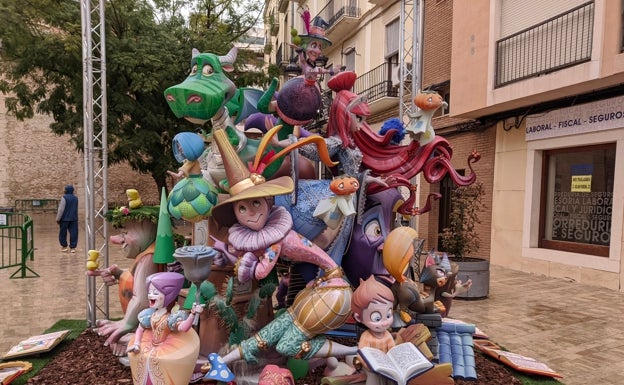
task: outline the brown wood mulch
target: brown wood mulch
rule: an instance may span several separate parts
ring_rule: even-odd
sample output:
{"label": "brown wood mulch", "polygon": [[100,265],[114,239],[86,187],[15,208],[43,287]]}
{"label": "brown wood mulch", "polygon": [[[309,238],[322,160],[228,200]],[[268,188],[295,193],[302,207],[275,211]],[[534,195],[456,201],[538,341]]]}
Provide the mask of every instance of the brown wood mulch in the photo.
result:
{"label": "brown wood mulch", "polygon": [[[27,384],[48,385],[84,385],[88,384],[109,385],[119,385],[132,384],[131,370],[119,363],[117,358],[112,355],[109,348],[102,345],[105,339],[88,330],[80,335],[66,347],[35,376],[28,380]],[[455,380],[455,385],[520,385],[521,381],[515,378],[506,367],[475,351],[478,379],[474,381]],[[322,368],[317,368],[305,377],[300,379],[295,383],[298,385],[309,384],[307,385],[320,384],[322,375]]]}

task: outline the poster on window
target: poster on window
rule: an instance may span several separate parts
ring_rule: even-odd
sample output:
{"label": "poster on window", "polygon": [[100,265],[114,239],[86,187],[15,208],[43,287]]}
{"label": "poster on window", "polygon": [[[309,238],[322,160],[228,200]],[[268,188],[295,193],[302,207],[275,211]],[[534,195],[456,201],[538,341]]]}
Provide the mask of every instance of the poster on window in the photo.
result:
{"label": "poster on window", "polygon": [[573,191],[554,191],[554,198],[552,232],[552,239],[556,240],[608,246],[610,242],[612,203],[613,196],[612,192],[586,192],[582,186]]}

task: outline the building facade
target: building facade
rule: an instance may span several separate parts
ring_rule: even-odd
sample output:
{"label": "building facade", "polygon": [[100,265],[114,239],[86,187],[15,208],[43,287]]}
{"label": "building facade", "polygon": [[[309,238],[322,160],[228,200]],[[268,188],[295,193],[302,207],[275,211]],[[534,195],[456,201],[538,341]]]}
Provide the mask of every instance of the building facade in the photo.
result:
{"label": "building facade", "polygon": [[[584,0],[482,0],[455,2],[442,0],[415,2],[423,8],[421,88],[436,90],[449,101],[449,108],[433,120],[436,133],[446,137],[453,145],[453,164],[456,169],[466,168],[465,159],[473,149],[483,155],[474,168],[488,193],[480,229],[482,246],[477,256],[490,259],[491,263],[519,270],[622,290],[622,230],[624,220],[621,165],[624,118],[621,106],[624,80],[623,27],[623,0]],[[275,51],[266,59],[285,69],[293,54],[288,45],[291,28],[303,29],[296,9],[307,7],[313,17],[319,15],[329,22],[328,37],[334,44],[323,53],[328,57],[326,65],[354,70],[359,76],[353,91],[368,95],[372,113],[368,123],[377,128],[386,118],[398,116],[397,71],[399,50],[397,40],[404,25],[397,25],[402,6],[414,6],[414,2],[345,0],[295,2],[271,0],[266,8],[274,23],[267,34]],[[417,226],[428,247],[438,247],[437,235],[443,225],[446,202],[439,202],[430,213],[419,217]],[[420,182],[421,203],[428,192],[448,191],[449,184],[431,185]]]}
{"label": "building facade", "polygon": [[[293,2],[272,0],[267,2],[265,20],[271,20],[265,31],[268,44],[276,48],[266,59],[271,63],[277,65],[283,70],[292,65],[294,54],[288,43],[292,40],[291,29],[295,28],[299,33],[304,29],[299,12],[307,7],[312,17],[319,16],[329,23],[326,34],[333,44],[323,52],[327,59],[323,66],[329,68],[350,70],[359,74],[353,92],[366,96],[372,113],[367,121],[373,129],[379,129],[385,120],[401,116],[399,87],[409,91],[412,82],[417,82],[421,89],[435,90],[450,102],[451,106],[436,114],[432,122],[437,134],[447,137],[453,147],[453,167],[468,174],[466,159],[475,150],[481,154],[481,159],[474,167],[479,179],[484,185],[486,193],[484,198],[488,209],[480,215],[481,223],[476,226],[481,238],[481,248],[473,256],[489,259],[490,242],[492,185],[494,166],[494,147],[496,130],[492,124],[485,125],[475,119],[456,117],[452,115],[451,75],[453,20],[453,1],[419,1],[415,7],[414,2],[353,0]],[[431,185],[422,179],[413,182],[419,185],[420,199],[419,205],[423,206],[429,193],[443,192],[443,199],[436,203],[429,213],[419,216],[413,224],[426,241],[426,248],[440,249],[438,234],[445,225],[450,204],[449,197],[453,182],[448,179],[439,184]],[[401,81],[400,62],[414,72]],[[420,52],[409,51],[413,45],[413,38],[420,42]],[[410,92],[404,94],[403,101],[408,105],[413,98]],[[417,20],[422,12],[422,24],[414,26],[413,20]],[[411,16],[400,18],[403,9]],[[406,39],[403,45],[399,44],[402,36]]]}
{"label": "building facade", "polygon": [[451,75],[452,112],[454,116],[495,124],[496,139],[493,183],[491,257],[492,263],[524,271],[622,290],[622,235],[624,192],[622,160],[624,153],[624,118],[622,108],[624,71],[622,1],[597,0],[593,1],[484,0],[454,3]]}
{"label": "building facade", "polygon": [[[57,136],[49,129],[53,118],[42,115],[36,115],[31,119],[20,121],[8,113],[5,106],[5,96],[0,93],[0,208],[16,209],[16,202],[26,200],[39,201],[60,199],[65,185],[73,184],[79,200],[79,210],[82,216],[84,209],[85,183],[84,154],[78,151],[68,135]],[[134,172],[128,164],[109,165],[108,178],[109,203],[113,204],[127,201],[125,190],[131,188],[139,189],[144,202],[159,204],[160,195],[155,182],[149,175]]]}

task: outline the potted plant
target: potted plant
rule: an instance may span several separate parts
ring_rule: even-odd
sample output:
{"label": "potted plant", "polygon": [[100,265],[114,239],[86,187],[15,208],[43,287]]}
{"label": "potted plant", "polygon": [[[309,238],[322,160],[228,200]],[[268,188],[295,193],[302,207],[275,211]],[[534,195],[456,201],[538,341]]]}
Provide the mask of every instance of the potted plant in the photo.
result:
{"label": "potted plant", "polygon": [[476,182],[471,185],[456,187],[451,194],[451,210],[449,216],[449,224],[439,234],[444,251],[448,253],[451,261],[458,264],[459,270],[456,279],[466,283],[467,279],[472,279],[472,286],[467,292],[459,296],[459,298],[482,298],[487,297],[489,290],[489,261],[481,258],[474,257],[473,253],[478,252],[480,245],[479,234],[475,231],[475,226],[480,223],[479,213],[487,208],[483,200],[484,191],[482,183]]}

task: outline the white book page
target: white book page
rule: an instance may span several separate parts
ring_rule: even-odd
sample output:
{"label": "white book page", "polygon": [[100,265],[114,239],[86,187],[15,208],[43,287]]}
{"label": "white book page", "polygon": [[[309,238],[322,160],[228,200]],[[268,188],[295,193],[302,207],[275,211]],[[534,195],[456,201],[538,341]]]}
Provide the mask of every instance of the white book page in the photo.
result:
{"label": "white book page", "polygon": [[397,367],[403,372],[409,374],[417,372],[421,369],[427,368],[432,366],[431,362],[422,354],[415,345],[410,342],[395,346],[388,352]]}
{"label": "white book page", "polygon": [[397,379],[399,383],[403,383],[403,375],[398,372],[393,361],[390,356],[378,349],[366,347],[360,349],[365,359],[368,363],[371,368],[380,373],[384,373],[393,378]]}

